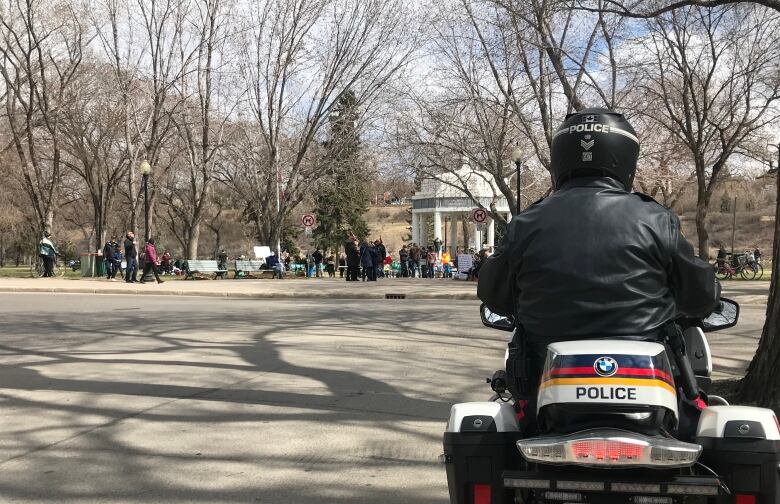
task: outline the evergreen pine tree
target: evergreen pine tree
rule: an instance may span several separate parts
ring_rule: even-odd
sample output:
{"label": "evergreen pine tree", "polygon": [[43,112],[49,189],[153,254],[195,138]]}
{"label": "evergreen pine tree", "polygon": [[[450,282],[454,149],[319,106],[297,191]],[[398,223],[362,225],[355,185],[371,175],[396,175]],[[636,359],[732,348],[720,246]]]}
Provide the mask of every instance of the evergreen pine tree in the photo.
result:
{"label": "evergreen pine tree", "polygon": [[320,175],[314,197],[315,206],[314,211],[318,224],[313,234],[316,244],[324,249],[338,249],[346,237],[347,231],[352,230],[359,239],[363,239],[369,231],[363,216],[367,209],[370,199],[368,178],[365,173],[360,153],[360,141],[357,126],[358,118],[357,101],[353,91],[346,91],[330,116],[330,130]]}

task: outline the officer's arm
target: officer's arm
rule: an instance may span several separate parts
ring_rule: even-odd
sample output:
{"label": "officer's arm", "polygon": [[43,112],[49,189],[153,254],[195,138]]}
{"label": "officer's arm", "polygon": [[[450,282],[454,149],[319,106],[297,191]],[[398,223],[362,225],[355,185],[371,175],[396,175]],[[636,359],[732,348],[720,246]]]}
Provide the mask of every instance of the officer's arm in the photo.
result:
{"label": "officer's arm", "polygon": [[514,276],[511,272],[509,249],[505,238],[494,254],[485,259],[483,264],[479,271],[478,286],[478,296],[492,312],[505,316],[514,315],[512,284]]}
{"label": "officer's arm", "polygon": [[694,256],[694,251],[692,246],[681,233],[679,220],[673,215],[671,226],[672,231],[670,284],[676,303],[678,312],[687,316],[696,318],[705,317],[713,311],[720,298],[721,287],[715,276],[714,268],[703,260]]}

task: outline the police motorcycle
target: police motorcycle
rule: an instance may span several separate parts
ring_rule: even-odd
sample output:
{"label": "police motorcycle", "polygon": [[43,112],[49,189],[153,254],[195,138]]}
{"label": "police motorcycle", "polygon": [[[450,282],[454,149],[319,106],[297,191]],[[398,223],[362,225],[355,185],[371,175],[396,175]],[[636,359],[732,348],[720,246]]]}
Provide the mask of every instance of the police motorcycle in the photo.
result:
{"label": "police motorcycle", "polygon": [[[730,405],[723,399],[712,395],[702,402],[711,383],[712,359],[705,333],[734,326],[739,316],[739,304],[723,298],[715,312],[702,321],[683,321],[664,343],[620,339],[586,340],[550,344],[537,398],[537,419],[539,435],[524,438],[517,423],[521,410],[508,392],[505,371],[499,369],[488,382],[495,393],[491,401],[454,404],[444,433],[444,452],[439,461],[445,463],[451,504],[569,504],[573,503],[694,504],[780,504],[780,424],[771,409]],[[482,304],[482,320],[487,327],[512,331],[515,322],[491,312]],[[700,409],[686,427],[684,410],[698,402]]]}

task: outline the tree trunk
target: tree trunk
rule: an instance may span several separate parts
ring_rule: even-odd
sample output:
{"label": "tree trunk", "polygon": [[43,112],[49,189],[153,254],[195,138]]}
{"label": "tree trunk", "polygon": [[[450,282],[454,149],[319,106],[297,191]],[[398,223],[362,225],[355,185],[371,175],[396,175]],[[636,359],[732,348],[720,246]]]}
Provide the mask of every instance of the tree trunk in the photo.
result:
{"label": "tree trunk", "polygon": [[705,261],[709,261],[709,237],[706,225],[707,209],[708,211],[708,203],[705,195],[699,194],[697,201],[697,207],[695,220],[698,238],[698,245],[699,249],[698,253],[699,257]]}
{"label": "tree trunk", "polygon": [[[780,281],[777,274],[772,274],[765,322],[758,348],[743,380],[740,392],[740,399],[745,401],[754,402],[762,406],[771,407],[776,406],[780,397],[780,375],[776,372],[780,367],[780,315]],[[780,169],[776,176],[777,190],[772,260],[773,265],[780,265]]]}
{"label": "tree trunk", "polygon": [[196,260],[198,257],[198,248],[200,232],[200,225],[199,220],[195,220],[189,228],[187,234],[187,246],[186,255],[187,259],[192,260]]}

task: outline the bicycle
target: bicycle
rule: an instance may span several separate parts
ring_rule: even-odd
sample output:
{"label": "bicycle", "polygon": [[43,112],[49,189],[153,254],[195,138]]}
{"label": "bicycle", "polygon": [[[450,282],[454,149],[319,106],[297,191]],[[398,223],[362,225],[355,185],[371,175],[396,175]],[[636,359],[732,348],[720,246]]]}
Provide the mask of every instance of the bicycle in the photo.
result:
{"label": "bicycle", "polygon": [[[763,275],[763,268],[755,259],[751,260],[749,252],[744,254],[729,254],[726,259],[717,260],[713,265],[716,276],[719,280],[728,280],[738,275],[745,280],[752,280]],[[731,258],[730,262],[728,259],[729,255]]]}
{"label": "bicycle", "polygon": [[[30,276],[33,278],[39,278],[44,276],[45,270],[43,260],[40,256],[37,256],[35,260],[31,263],[30,268]],[[65,268],[60,265],[56,258],[55,259],[52,270],[53,276],[60,277],[64,276],[65,272]]]}

